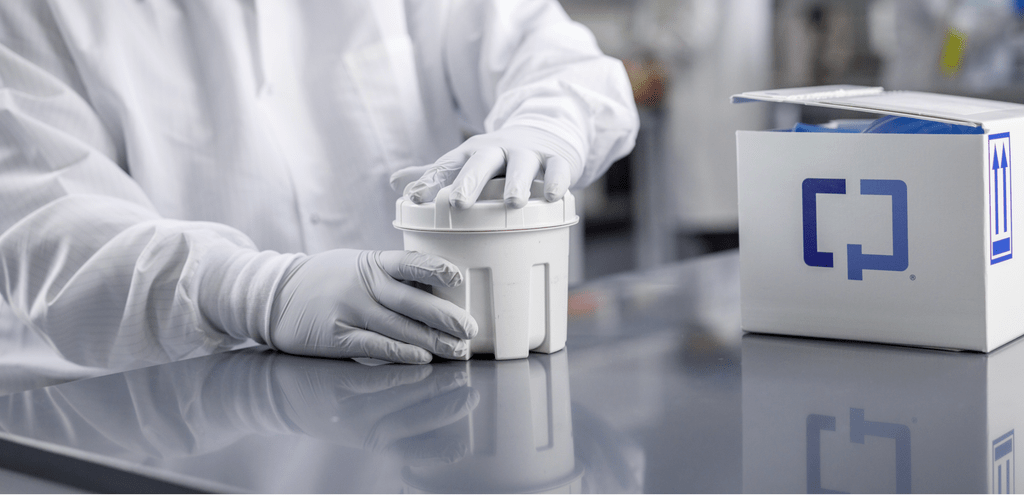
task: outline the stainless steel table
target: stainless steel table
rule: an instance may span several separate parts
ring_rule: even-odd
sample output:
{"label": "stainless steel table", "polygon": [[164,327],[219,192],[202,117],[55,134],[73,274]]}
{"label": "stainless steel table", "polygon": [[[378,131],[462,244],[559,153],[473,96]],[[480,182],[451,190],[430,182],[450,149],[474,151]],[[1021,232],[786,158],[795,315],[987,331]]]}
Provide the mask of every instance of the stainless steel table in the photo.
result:
{"label": "stainless steel table", "polygon": [[294,357],[256,347],[0,397],[0,467],[88,490],[115,491],[385,492],[735,492],[1006,491],[1015,489],[1014,429],[1023,413],[1024,347],[1017,341],[989,355],[782,337],[742,335],[739,325],[738,256],[729,252],[655,270],[599,280],[571,291],[569,348],[562,352],[513,361],[436,362],[426,366],[368,366],[361,363]]}

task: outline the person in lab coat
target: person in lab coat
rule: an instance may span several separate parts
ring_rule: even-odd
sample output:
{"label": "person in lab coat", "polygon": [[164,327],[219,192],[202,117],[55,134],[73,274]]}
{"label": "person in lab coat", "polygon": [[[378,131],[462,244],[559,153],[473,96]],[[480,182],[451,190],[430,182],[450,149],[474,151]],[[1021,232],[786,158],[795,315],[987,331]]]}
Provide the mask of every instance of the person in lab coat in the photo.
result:
{"label": "person in lab coat", "polygon": [[652,59],[661,70],[647,71],[664,76],[665,92],[660,102],[664,112],[663,119],[652,119],[655,145],[659,153],[649,153],[641,165],[648,168],[640,187],[648,190],[645,208],[651,216],[641,220],[639,247],[641,264],[652,265],[673,259],[676,253],[677,233],[684,235],[690,245],[686,251],[700,253],[720,242],[727,246],[738,231],[738,212],[735,131],[741,129],[761,129],[767,124],[767,105],[758,109],[740,108],[730,103],[730,96],[754,88],[770,87],[772,74],[772,2],[765,0],[638,0],[635,5],[631,34],[635,51]]}
{"label": "person in lab coat", "polygon": [[470,207],[488,178],[505,173],[507,204],[522,207],[534,176],[543,176],[547,200],[558,200],[569,187],[583,187],[632,148],[639,122],[621,62],[602,55],[588,30],[570,21],[555,0],[294,2],[251,0],[207,2],[85,2],[53,0],[0,2],[0,264],[2,268],[0,321],[22,323],[4,328],[5,357],[30,348],[66,363],[61,377],[183,359],[254,340],[285,352],[330,357],[373,357],[399,362],[424,363],[433,355],[461,359],[477,326],[466,311],[402,282],[454,285],[462,280],[456,267],[437,257],[401,251],[401,236],[391,225],[398,190],[417,202],[430,202],[440,187],[453,183],[452,205]]}

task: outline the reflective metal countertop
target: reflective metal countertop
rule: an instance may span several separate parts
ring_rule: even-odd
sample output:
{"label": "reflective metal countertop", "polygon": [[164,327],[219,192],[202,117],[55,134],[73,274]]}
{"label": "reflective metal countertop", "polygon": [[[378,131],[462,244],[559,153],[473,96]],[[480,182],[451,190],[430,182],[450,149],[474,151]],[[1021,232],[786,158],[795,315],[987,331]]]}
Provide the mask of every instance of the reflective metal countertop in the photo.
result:
{"label": "reflective metal countertop", "polygon": [[298,357],[255,348],[214,355],[0,397],[0,467],[87,489],[111,491],[388,492],[737,492],[1004,491],[1015,488],[1012,439],[1016,419],[1024,413],[1018,378],[1024,365],[1024,347],[1017,341],[989,355],[757,335],[740,336],[738,255],[725,253],[644,273],[633,273],[592,282],[570,293],[569,348],[558,353],[511,361],[436,362],[425,366],[382,365]]}

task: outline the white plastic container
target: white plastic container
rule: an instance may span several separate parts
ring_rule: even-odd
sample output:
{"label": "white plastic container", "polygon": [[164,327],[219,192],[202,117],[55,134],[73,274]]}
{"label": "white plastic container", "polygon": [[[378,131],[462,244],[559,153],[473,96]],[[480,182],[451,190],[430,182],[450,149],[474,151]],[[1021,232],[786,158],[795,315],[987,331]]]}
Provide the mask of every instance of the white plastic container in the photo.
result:
{"label": "white plastic container", "polygon": [[471,342],[471,354],[493,354],[496,359],[526,358],[531,350],[544,353],[555,352],[565,347],[567,316],[569,227],[578,222],[574,197],[568,191],[562,200],[550,203],[543,199],[543,182],[534,181],[529,202],[523,209],[507,208],[503,202],[504,179],[492,179],[486,186],[474,206],[463,211],[449,206],[450,187],[443,188],[433,203],[416,204],[403,197],[397,201],[395,227],[404,231],[404,249],[439,255],[458,266],[463,275],[464,283],[455,288],[433,287],[433,293],[468,310],[478,323],[480,332]]}

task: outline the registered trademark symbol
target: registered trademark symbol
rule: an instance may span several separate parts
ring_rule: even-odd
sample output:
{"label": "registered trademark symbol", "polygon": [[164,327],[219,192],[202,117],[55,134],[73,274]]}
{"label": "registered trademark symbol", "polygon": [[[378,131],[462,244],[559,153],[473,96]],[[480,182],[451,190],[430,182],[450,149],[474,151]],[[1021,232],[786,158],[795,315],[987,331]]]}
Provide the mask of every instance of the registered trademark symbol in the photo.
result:
{"label": "registered trademark symbol", "polygon": [[910,276],[910,280],[913,281],[917,280],[916,279],[916,276],[912,274]]}

